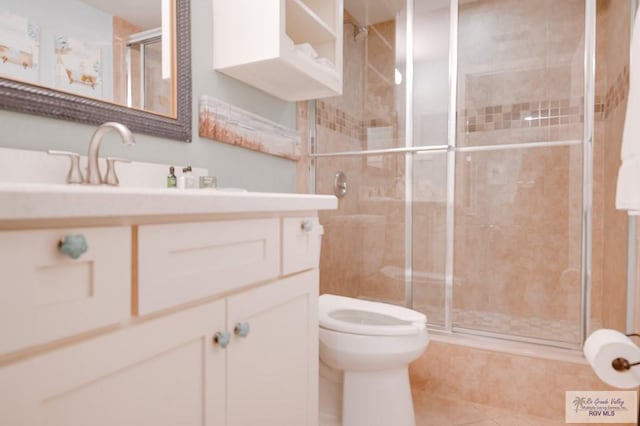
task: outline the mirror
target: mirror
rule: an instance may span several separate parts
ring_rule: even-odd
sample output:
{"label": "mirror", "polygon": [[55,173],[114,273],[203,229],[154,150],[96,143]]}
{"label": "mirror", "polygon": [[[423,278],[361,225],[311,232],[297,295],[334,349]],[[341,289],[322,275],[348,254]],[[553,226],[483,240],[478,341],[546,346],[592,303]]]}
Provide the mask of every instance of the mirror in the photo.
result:
{"label": "mirror", "polygon": [[132,131],[182,141],[191,141],[191,128],[190,0],[33,0],[10,1],[0,0],[0,108],[96,125],[109,121],[118,121],[128,126]]}

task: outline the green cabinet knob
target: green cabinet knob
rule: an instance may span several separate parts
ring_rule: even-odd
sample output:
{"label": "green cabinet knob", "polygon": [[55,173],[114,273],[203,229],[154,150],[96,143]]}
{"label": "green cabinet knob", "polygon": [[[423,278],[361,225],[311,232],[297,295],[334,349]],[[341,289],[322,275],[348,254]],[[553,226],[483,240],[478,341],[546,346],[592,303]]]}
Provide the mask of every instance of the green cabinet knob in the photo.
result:
{"label": "green cabinet knob", "polygon": [[218,344],[223,349],[227,347],[230,341],[230,333],[226,332],[216,332],[213,339],[214,343]]}
{"label": "green cabinet knob", "polygon": [[241,337],[245,337],[249,334],[250,328],[250,326],[248,322],[237,323],[234,329],[234,333],[237,335]]}
{"label": "green cabinet knob", "polygon": [[88,250],[88,245],[85,237],[81,234],[70,234],[63,237],[60,241],[58,245],[59,251],[73,259],[77,259]]}
{"label": "green cabinet knob", "polygon": [[310,220],[303,220],[301,223],[301,229],[305,232],[311,232],[313,228],[313,222]]}

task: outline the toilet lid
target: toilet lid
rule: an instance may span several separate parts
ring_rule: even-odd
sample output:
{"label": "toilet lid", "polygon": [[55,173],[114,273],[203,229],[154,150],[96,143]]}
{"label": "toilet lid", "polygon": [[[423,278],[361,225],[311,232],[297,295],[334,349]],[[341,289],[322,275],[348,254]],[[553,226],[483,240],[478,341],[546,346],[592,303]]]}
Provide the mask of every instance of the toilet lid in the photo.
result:
{"label": "toilet lid", "polygon": [[410,309],[394,305],[363,300],[328,294],[322,294],[319,299],[319,319],[320,327],[331,330],[348,333],[366,335],[409,335],[416,334],[425,328],[427,319],[424,314]]}

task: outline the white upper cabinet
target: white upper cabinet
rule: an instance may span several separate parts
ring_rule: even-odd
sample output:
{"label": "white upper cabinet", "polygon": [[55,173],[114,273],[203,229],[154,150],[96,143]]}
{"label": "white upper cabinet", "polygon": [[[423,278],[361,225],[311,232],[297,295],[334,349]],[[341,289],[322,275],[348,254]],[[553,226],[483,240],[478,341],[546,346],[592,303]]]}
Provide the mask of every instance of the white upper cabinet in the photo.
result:
{"label": "white upper cabinet", "polygon": [[342,91],[343,45],[343,0],[213,0],[213,45],[214,69],[287,101],[305,100],[340,95]]}

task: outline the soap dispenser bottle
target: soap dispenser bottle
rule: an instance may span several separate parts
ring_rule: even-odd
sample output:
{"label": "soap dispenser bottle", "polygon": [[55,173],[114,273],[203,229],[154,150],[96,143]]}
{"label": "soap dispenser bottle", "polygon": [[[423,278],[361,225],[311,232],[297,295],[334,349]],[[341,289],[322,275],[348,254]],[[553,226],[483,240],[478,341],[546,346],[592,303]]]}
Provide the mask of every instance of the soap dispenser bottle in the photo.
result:
{"label": "soap dispenser bottle", "polygon": [[167,177],[167,187],[170,188],[176,188],[177,186],[177,178],[175,174],[175,169],[172,165],[169,169],[170,173]]}
{"label": "soap dispenser bottle", "polygon": [[197,187],[196,183],[196,179],[194,175],[192,173],[192,168],[190,165],[182,169],[183,173],[183,174],[180,178],[181,183],[180,187],[183,189],[192,189]]}

